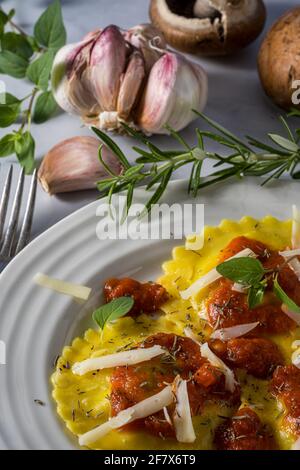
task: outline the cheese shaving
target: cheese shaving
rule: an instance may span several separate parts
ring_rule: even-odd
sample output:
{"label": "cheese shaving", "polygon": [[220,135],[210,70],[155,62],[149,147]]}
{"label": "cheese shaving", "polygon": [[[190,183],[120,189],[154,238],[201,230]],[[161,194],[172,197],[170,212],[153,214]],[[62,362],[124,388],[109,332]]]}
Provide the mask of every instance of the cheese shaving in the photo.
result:
{"label": "cheese shaving", "polygon": [[251,331],[259,325],[259,322],[254,322],[252,323],[244,324],[226,328],[219,329],[213,332],[211,336],[212,339],[219,339],[222,341],[227,341],[234,338],[237,338],[246,334]]}
{"label": "cheese shaving", "polygon": [[76,375],[80,375],[81,376],[91,371],[120,366],[124,366],[137,364],[142,362],[151,360],[153,358],[163,354],[166,354],[166,350],[159,346],[160,345],[156,345],[150,348],[140,348],[99,357],[90,358],[81,362],[75,363],[72,368],[72,372]]}
{"label": "cheese shaving", "polygon": [[222,372],[225,376],[225,386],[230,392],[234,392],[236,386],[236,382],[234,374],[232,370],[217,356],[213,353],[209,347],[208,343],[205,343],[201,345],[201,353],[202,357],[206,358],[211,364]]}
{"label": "cheese shaving", "polygon": [[[189,288],[185,290],[180,292],[182,299],[186,300],[190,298],[191,296],[195,295],[203,289],[214,282],[223,276],[217,272],[216,268],[214,268],[202,277],[193,283]],[[250,248],[246,248],[227,260],[243,257],[256,257],[256,255]]]}
{"label": "cheese shaving", "polygon": [[175,430],[176,437],[178,442],[187,443],[191,443],[195,441],[196,437],[195,432],[193,426],[191,413],[188,394],[187,385],[187,381],[177,377],[174,382],[175,388],[176,402],[176,406],[174,414],[173,419]]}
{"label": "cheese shaving", "polygon": [[174,401],[174,397],[171,386],[166,386],[161,392],[146,399],[127,409],[122,411],[116,416],[112,418],[108,421],[80,436],[79,439],[79,444],[82,446],[87,446],[97,441],[114,429],[117,429],[138,419],[142,419],[156,413],[169,405]]}
{"label": "cheese shaving", "polygon": [[87,300],[89,297],[92,289],[85,286],[67,282],[54,278],[52,278],[46,275],[41,273],[37,273],[33,279],[35,283],[41,286],[62,294],[67,295],[79,300]]}

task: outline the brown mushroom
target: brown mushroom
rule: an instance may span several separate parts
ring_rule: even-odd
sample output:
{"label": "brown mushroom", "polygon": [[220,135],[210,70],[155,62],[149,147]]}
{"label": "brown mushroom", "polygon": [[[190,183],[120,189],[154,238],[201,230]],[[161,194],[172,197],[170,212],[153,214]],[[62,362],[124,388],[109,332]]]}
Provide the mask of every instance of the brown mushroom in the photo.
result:
{"label": "brown mushroom", "polygon": [[178,0],[151,0],[150,14],[153,24],[163,32],[168,43],[180,51],[203,55],[224,55],[232,53],[246,46],[257,38],[264,26],[266,15],[265,7],[262,0],[188,0],[184,1]]}
{"label": "brown mushroom", "polygon": [[[266,94],[277,104],[284,109],[288,109],[292,107],[300,108],[299,100],[299,84],[295,83],[296,80],[300,80],[300,57],[299,53],[300,43],[300,7],[296,7],[280,17],[267,34],[261,46],[258,58],[258,68],[261,81]],[[298,92],[296,88],[298,84]],[[293,96],[298,99],[293,99]]]}

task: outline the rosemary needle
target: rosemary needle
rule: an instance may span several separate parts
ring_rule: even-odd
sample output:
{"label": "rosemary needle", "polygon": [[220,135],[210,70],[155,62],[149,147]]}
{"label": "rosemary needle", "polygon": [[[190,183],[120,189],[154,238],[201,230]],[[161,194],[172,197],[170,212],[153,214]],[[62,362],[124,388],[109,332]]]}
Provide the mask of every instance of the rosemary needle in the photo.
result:
{"label": "rosemary needle", "polygon": [[[173,174],[181,167],[189,165],[191,170],[187,186],[188,193],[196,196],[201,189],[235,177],[241,178],[247,176],[265,177],[261,184],[264,185],[275,179],[279,179],[286,171],[295,179],[300,179],[300,172],[298,168],[300,161],[300,149],[299,145],[300,129],[293,132],[285,118],[279,117],[284,129],[285,136],[274,134],[268,134],[269,143],[262,142],[254,138],[247,136],[245,142],[234,134],[203,114],[195,111],[197,115],[210,125],[211,131],[196,129],[197,146],[190,146],[179,133],[168,127],[170,134],[179,143],[182,149],[169,151],[160,149],[141,133],[132,129],[124,124],[124,130],[131,136],[135,138],[140,145],[134,145],[133,150],[136,154],[135,162],[131,165],[123,152],[115,142],[103,132],[95,128],[93,130],[105,145],[111,149],[124,166],[124,172],[120,175],[115,175],[110,172],[110,177],[98,182],[97,186],[102,198],[108,196],[110,201],[113,194],[123,191],[128,195],[125,210],[125,217],[132,203],[135,188],[141,184],[146,184],[146,190],[150,190],[153,186],[157,185],[146,204],[146,210],[150,212],[153,205],[159,202],[165,191]],[[224,150],[224,155],[206,150],[205,145],[207,140],[217,142]],[[213,171],[206,177],[202,176],[203,163],[206,159],[214,161]],[[295,110],[291,115],[295,116]]]}

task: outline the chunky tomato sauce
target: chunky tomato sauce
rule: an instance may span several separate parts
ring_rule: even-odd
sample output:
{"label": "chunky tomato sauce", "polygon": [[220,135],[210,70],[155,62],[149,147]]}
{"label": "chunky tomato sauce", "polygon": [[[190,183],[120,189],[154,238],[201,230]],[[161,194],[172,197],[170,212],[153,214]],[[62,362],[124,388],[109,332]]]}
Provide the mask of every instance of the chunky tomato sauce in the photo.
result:
{"label": "chunky tomato sauce", "polygon": [[[225,389],[225,379],[222,373],[209,364],[207,360],[201,357],[199,345],[189,338],[177,336],[173,334],[160,333],[148,338],[142,345],[146,348],[159,345],[166,349],[167,354],[135,366],[117,367],[111,377],[111,392],[110,399],[113,415],[158,392],[168,384],[172,383],[177,374],[188,381],[188,391],[191,411],[192,415],[198,415],[208,401],[223,401],[230,405],[236,405],[240,403],[240,390],[238,386],[232,394]],[[136,423],[131,424],[130,427],[143,426],[154,435],[166,437],[174,437],[174,428],[168,422],[162,411]],[[175,407],[170,407],[169,411],[172,416]]]}
{"label": "chunky tomato sauce", "polygon": [[216,431],[214,441],[217,449],[222,450],[270,450],[275,449],[276,445],[271,431],[261,423],[260,419],[256,413],[250,408],[242,408],[231,418],[225,421]]}
{"label": "chunky tomato sauce", "polygon": [[[270,280],[263,304],[253,309],[248,309],[247,299],[247,295],[232,290],[233,282],[226,279],[222,279],[211,292],[206,303],[209,321],[214,328],[224,328],[247,323],[259,321],[260,325],[251,333],[256,335],[261,333],[276,334],[281,334],[286,333],[296,328],[296,323],[281,311],[282,302],[272,293],[272,281]],[[300,304],[300,284],[298,279],[294,272],[289,268],[284,259],[278,252],[270,250],[267,246],[262,243],[242,237],[238,237],[231,241],[227,247],[221,253],[219,259],[220,263],[248,247],[257,254],[258,258],[266,269],[278,270],[278,279],[281,286],[285,291],[295,302]]]}
{"label": "chunky tomato sauce", "polygon": [[286,414],[284,421],[285,426],[295,435],[300,436],[300,369],[293,365],[290,365],[282,367],[278,367],[274,373],[270,386],[271,392],[282,401],[286,409]]}
{"label": "chunky tomato sauce", "polygon": [[157,311],[168,298],[167,292],[163,286],[155,283],[141,283],[135,280],[128,278],[121,279],[111,279],[107,280],[104,286],[104,293],[105,301],[108,302],[116,298],[124,296],[131,296],[134,300],[134,304],[129,314],[135,316],[144,313],[152,313]]}
{"label": "chunky tomato sauce", "polygon": [[250,374],[258,378],[269,378],[272,374],[277,365],[281,365],[284,363],[282,355],[275,343],[268,339],[262,338],[237,338],[224,342],[217,340],[211,340],[209,343],[210,348],[230,367],[244,369]]}

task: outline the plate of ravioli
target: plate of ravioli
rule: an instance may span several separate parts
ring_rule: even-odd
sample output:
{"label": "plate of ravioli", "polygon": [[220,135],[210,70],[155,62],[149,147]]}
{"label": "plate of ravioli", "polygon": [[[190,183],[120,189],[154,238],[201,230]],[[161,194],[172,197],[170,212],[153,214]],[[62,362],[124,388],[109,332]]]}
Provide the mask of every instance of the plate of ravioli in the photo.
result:
{"label": "plate of ravioli", "polygon": [[[205,205],[205,226],[199,248],[187,240],[99,240],[96,235],[98,201],[75,213],[36,239],[10,264],[0,277],[0,287],[3,299],[0,309],[0,332],[6,347],[6,365],[0,368],[1,401],[0,448],[32,449],[191,450],[300,450],[300,215],[297,207],[297,183],[286,181],[276,183],[269,189],[257,187],[251,178],[230,187],[221,185],[200,195],[196,200],[186,197],[182,182],[172,182],[164,202],[201,203]],[[145,202],[145,190],[137,189],[136,202]]]}

